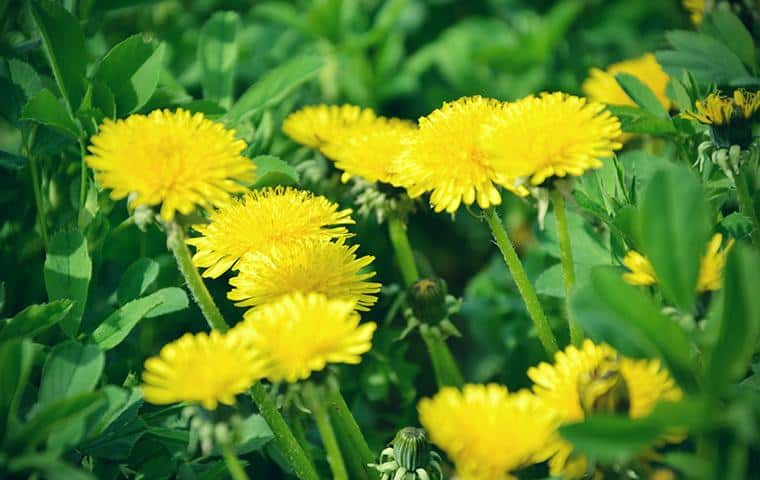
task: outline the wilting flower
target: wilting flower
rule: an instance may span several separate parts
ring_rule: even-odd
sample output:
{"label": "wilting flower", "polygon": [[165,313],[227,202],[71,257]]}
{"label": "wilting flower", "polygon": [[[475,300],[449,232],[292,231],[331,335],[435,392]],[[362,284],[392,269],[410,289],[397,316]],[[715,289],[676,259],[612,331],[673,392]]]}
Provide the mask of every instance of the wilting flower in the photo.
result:
{"label": "wilting flower", "polygon": [[[561,424],[577,422],[594,413],[621,414],[636,418],[648,415],[659,401],[678,401],[682,394],[666,370],[662,368],[658,360],[636,360],[620,356],[614,349],[604,344],[595,344],[587,339],[580,349],[570,346],[555,355],[554,364],[542,363],[528,370],[528,375],[534,383],[533,392],[559,416]],[[552,456],[549,462],[551,475],[562,475],[566,478],[580,478],[587,472],[588,462],[584,456],[573,453],[571,444],[556,436],[548,449]]]}
{"label": "wilting flower", "polygon": [[[238,306],[257,306],[265,304],[291,292],[320,293],[331,299],[339,299],[355,302],[357,310],[366,310],[377,301],[376,295],[382,284],[366,281],[375,276],[374,272],[361,273],[375,258],[371,256],[356,257],[357,246],[346,246],[343,241],[332,242],[321,239],[308,238],[300,241],[273,247],[268,253],[261,252],[245,255],[239,265],[239,274],[229,281],[234,288],[227,294],[229,299],[236,301]],[[246,317],[254,311],[249,310]]]}
{"label": "wilting flower", "polygon": [[446,452],[456,465],[458,477],[464,480],[493,480],[512,479],[510,472],[533,463],[544,460],[540,453],[553,435],[556,421],[553,413],[538,399],[526,390],[511,394],[502,385],[491,384],[487,385],[467,385],[461,390],[451,387],[442,388],[434,397],[421,400],[418,407],[421,424],[427,431],[432,442]]}
{"label": "wilting flower", "polygon": [[264,365],[244,343],[241,336],[233,332],[222,334],[215,330],[210,333],[186,334],[177,340],[164,346],[159,355],[146,360],[143,375],[143,395],[148,402],[156,404],[166,404],[178,402],[197,402],[210,411],[215,409],[219,403],[230,405],[235,404],[235,395],[243,392],[264,375]]}
{"label": "wilting flower", "polygon": [[[728,241],[725,248],[721,250],[723,238],[720,233],[716,233],[709,242],[705,253],[701,258],[696,288],[698,293],[722,289],[723,277],[723,271],[727,256],[734,242],[732,238]],[[657,282],[654,269],[648,259],[636,251],[629,251],[623,259],[623,263],[630,271],[623,275],[623,279],[628,283],[634,285],[652,285]]]}
{"label": "wilting flower", "polygon": [[495,168],[514,183],[513,188],[525,189],[525,184],[540,185],[550,177],[580,176],[587,170],[601,167],[603,158],[611,157],[616,149],[622,146],[619,140],[621,133],[620,122],[606,110],[604,105],[587,101],[583,98],[555,92],[525,98],[507,105],[486,130],[486,143]]}
{"label": "wilting flower", "polygon": [[234,330],[244,337],[249,348],[268,364],[267,378],[274,382],[282,381],[293,382],[306,379],[314,372],[323,370],[329,363],[359,364],[361,360],[361,355],[371,349],[371,339],[377,325],[373,322],[360,324],[360,316],[355,310],[355,302],[343,300],[330,300],[324,294],[295,292],[253,310]]}
{"label": "wilting flower", "polygon": [[201,114],[179,109],[173,112],[168,110],[156,110],[147,115],[135,114],[124,120],[113,121],[106,119],[92,139],[86,162],[96,173],[96,178],[100,185],[111,190],[111,198],[116,200],[129,196],[130,207],[161,205],[160,214],[166,221],[171,221],[177,213],[190,214],[198,207],[209,208],[226,203],[232,194],[247,190],[243,184],[254,180],[255,165],[241,154],[246,147],[245,142],[235,138],[235,130],[226,130],[222,124],[208,120]]}
{"label": "wilting flower", "polygon": [[347,105],[318,105],[305,107],[289,115],[283,123],[283,131],[296,142],[317,149],[321,149],[335,140],[343,137],[347,128],[368,124],[372,124],[375,120],[376,116],[372,109],[345,104]]}
{"label": "wilting flower", "polygon": [[704,99],[696,102],[695,107],[696,111],[682,113],[683,117],[697,121],[708,126],[711,137],[716,146],[723,148],[727,148],[733,145],[737,145],[747,148],[753,141],[752,123],[760,108],[760,92],[749,92],[742,89],[734,90],[732,97],[725,96],[717,92],[711,93]]}
{"label": "wilting flower", "polygon": [[326,144],[322,150],[324,154],[335,162],[335,166],[344,171],[342,178],[344,182],[353,176],[363,177],[367,182],[380,182],[391,183],[392,179],[391,164],[396,161],[404,149],[406,140],[417,129],[413,123],[403,120],[392,118],[377,117],[371,122],[360,122],[353,126],[346,129],[343,135]]}
{"label": "wilting flower", "polygon": [[431,191],[430,202],[436,211],[455,212],[462,203],[469,205],[475,202],[482,208],[500,204],[501,198],[496,185],[502,182],[502,177],[492,163],[490,156],[483,147],[482,136],[484,128],[504,108],[502,102],[477,96],[461,98],[453,102],[448,102],[425,117],[420,118],[418,131],[410,136],[408,144],[392,168],[394,184],[406,188],[411,198],[415,198]]}
{"label": "wilting flower", "polygon": [[666,88],[669,80],[668,76],[657,62],[653,54],[649,53],[640,57],[623,61],[610,65],[604,70],[592,68],[589,76],[584,82],[582,86],[583,91],[590,101],[611,105],[636,106],[635,102],[629,97],[616,81],[615,76],[620,73],[633,75],[651,90],[666,110],[670,109],[670,101],[666,94]]}
{"label": "wilting flower", "polygon": [[696,25],[700,25],[704,16],[706,6],[705,4],[706,0],[683,0],[683,5],[686,10],[690,13],[691,21]]}
{"label": "wilting flower", "polygon": [[193,259],[195,266],[206,269],[203,276],[215,278],[231,268],[236,269],[239,261],[246,253],[267,252],[275,245],[283,247],[293,242],[308,238],[329,239],[345,238],[351,235],[344,225],[353,224],[350,209],[340,210],[338,205],[321,196],[316,196],[309,192],[290,188],[276,187],[250,192],[242,199],[230,203],[211,214],[208,224],[193,227],[201,236],[188,239],[187,243],[197,249]]}

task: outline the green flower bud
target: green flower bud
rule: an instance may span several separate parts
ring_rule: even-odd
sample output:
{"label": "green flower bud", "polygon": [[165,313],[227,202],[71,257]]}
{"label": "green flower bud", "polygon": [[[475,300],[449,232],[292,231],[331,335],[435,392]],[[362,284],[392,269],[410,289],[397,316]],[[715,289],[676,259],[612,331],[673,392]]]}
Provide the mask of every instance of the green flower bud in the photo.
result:
{"label": "green flower bud", "polygon": [[393,453],[396,461],[399,465],[412,472],[420,468],[427,468],[430,462],[431,448],[430,444],[427,439],[425,429],[410,427],[405,427],[398,432],[392,442]]}
{"label": "green flower bud", "polygon": [[408,294],[408,302],[415,317],[421,322],[431,324],[435,324],[448,317],[448,308],[446,299],[447,295],[447,288],[445,282],[439,278],[424,278],[416,282],[409,287]]}

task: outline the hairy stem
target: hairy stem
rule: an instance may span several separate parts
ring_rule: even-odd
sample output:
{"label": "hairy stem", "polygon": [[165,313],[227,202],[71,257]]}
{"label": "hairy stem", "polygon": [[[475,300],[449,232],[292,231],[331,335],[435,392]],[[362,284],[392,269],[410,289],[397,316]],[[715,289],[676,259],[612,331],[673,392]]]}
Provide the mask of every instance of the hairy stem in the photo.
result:
{"label": "hairy stem", "polygon": [[463,377],[457,364],[441,333],[424,324],[420,326],[420,332],[428,350],[437,384],[439,388],[450,386],[461,388],[464,383]]}
{"label": "hairy stem", "polygon": [[388,227],[390,239],[394,249],[397,261],[403,277],[404,283],[407,287],[419,279],[419,273],[414,258],[413,252],[408,238],[406,226],[400,218],[395,215],[391,215],[388,219]]}

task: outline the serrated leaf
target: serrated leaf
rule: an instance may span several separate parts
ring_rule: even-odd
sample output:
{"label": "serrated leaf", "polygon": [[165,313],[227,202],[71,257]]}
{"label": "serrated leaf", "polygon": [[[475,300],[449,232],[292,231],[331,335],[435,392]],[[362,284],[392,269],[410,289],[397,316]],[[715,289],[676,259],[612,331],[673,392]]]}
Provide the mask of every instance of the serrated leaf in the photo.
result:
{"label": "serrated leaf", "polygon": [[198,54],[201,71],[201,81],[204,98],[216,101],[225,108],[229,108],[232,102],[234,79],[238,53],[237,34],[240,23],[240,16],[234,12],[217,12],[205,23],[201,30],[198,41]]}
{"label": "serrated leaf", "polygon": [[141,258],[130,265],[122,276],[117,292],[117,300],[120,306],[139,297],[145,293],[155,282],[158,277],[160,269],[158,262],[149,258]]}
{"label": "serrated leaf", "polygon": [[1,323],[2,327],[0,330],[0,343],[11,339],[24,337],[31,338],[61,321],[70,311],[73,303],[69,300],[58,300],[47,304],[32,305],[26,308],[12,318],[6,319]]}
{"label": "serrated leaf", "polygon": [[616,81],[629,97],[642,109],[658,118],[670,120],[669,114],[652,91],[636,77],[632,75],[624,73],[620,73],[615,76]]}
{"label": "serrated leaf", "polygon": [[50,300],[69,299],[74,302],[71,312],[60,324],[65,333],[73,338],[78,331],[87,300],[89,284],[92,272],[92,264],[88,252],[86,240],[79,230],[67,229],[59,232],[52,237],[50,241],[44,267],[44,276],[46,288]]}
{"label": "serrated leaf", "polygon": [[35,0],[30,3],[30,10],[36,24],[42,35],[43,44],[55,78],[64,100],[68,106],[68,112],[73,113],[78,109],[87,90],[86,73],[86,53],[85,40],[78,20],[61,5],[50,0]]}
{"label": "serrated leaf", "polygon": [[42,88],[42,83],[38,74],[30,65],[17,59],[9,59],[7,62],[11,80],[14,84],[19,86],[27,99],[31,98],[39,92]]}
{"label": "serrated leaf", "polygon": [[158,83],[164,49],[162,45],[156,45],[152,42],[145,41],[142,35],[138,34],[130,37],[116,45],[107,53],[98,66],[94,76],[95,80],[101,82],[109,88],[114,97],[117,116],[121,116],[134,112],[146,104],[155,91]]}
{"label": "serrated leaf", "polygon": [[59,131],[69,135],[75,139],[79,137],[79,127],[69,115],[64,106],[54,94],[46,89],[41,89],[23,108],[21,114],[21,119],[33,121],[54,128]]}
{"label": "serrated leaf", "polygon": [[76,395],[93,391],[102,373],[105,362],[104,354],[94,344],[84,344],[74,341],[68,341],[54,347],[49,354],[43,367],[38,400],[39,406],[43,407],[63,398],[71,397]]}
{"label": "serrated leaf", "polygon": [[299,181],[299,176],[295,168],[288,164],[278,157],[270,155],[261,155],[256,157],[252,160],[256,165],[256,179],[255,188],[260,188],[268,186],[283,185],[296,185]]}

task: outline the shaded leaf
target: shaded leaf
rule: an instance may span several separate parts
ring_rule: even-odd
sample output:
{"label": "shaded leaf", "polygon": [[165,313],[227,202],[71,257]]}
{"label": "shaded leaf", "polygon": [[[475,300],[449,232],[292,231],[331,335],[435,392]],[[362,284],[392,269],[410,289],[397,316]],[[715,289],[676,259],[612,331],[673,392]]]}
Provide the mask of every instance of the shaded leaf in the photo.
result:
{"label": "shaded leaf", "polygon": [[92,272],[92,266],[87,247],[86,239],[77,229],[67,229],[59,232],[52,237],[50,241],[44,267],[44,276],[46,288],[50,300],[63,299],[69,298],[75,303],[69,315],[61,321],[61,326],[66,334],[73,337],[78,331],[81,320],[87,300],[89,284]]}
{"label": "shaded leaf", "polygon": [[160,269],[158,262],[149,258],[140,258],[130,265],[122,276],[117,292],[117,302],[122,305],[139,297],[145,293],[155,282],[158,277]]}
{"label": "shaded leaf", "polygon": [[12,318],[6,319],[1,323],[2,327],[0,330],[0,343],[9,339],[26,337],[31,338],[61,321],[70,311],[73,303],[69,300],[57,300],[47,304],[33,305],[26,308]]}
{"label": "shaded leaf", "polygon": [[79,134],[79,128],[69,115],[60,101],[48,89],[41,89],[23,108],[21,114],[22,119],[36,122],[54,128],[59,131],[69,135],[74,138],[78,138]]}
{"label": "shaded leaf", "polygon": [[198,41],[198,55],[201,68],[201,81],[204,98],[215,101],[227,108],[231,105],[238,51],[237,34],[240,23],[239,15],[234,12],[217,12],[205,23],[201,30]]}
{"label": "shaded leaf", "polygon": [[31,340],[26,339],[15,339],[0,344],[0,445],[3,439],[19,426],[17,415],[20,398],[27,383],[34,356],[34,351]]}
{"label": "shaded leaf", "polygon": [[68,341],[58,345],[50,351],[43,368],[38,400],[40,408],[52,403],[57,400],[92,391],[96,386],[104,367],[105,359],[103,354],[94,344],[84,344],[74,341]]}

